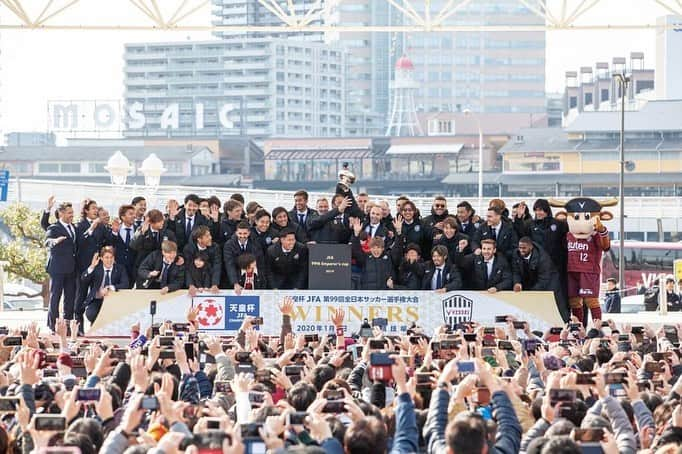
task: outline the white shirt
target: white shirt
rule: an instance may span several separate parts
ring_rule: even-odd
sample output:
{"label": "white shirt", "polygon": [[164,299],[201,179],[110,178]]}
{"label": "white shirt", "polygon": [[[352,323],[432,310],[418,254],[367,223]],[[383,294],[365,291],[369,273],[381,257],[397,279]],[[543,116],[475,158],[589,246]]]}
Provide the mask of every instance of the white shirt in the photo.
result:
{"label": "white shirt", "polygon": [[371,237],[374,237],[379,227],[379,224],[374,225],[370,224],[368,227],[368,232],[366,233],[369,233]]}
{"label": "white shirt", "polygon": [[491,276],[494,263],[494,257],[489,260],[490,261],[485,261],[487,271],[487,277],[490,278]]}
{"label": "white shirt", "polygon": [[132,240],[135,230],[134,225],[126,226],[128,225],[122,224],[119,230],[118,234],[123,241],[124,242],[125,242],[127,233],[126,229],[130,229],[130,239]]}
{"label": "white shirt", "polygon": [[59,221],[59,222],[66,230],[69,234],[69,236],[73,239],[75,239],[75,230],[72,226],[71,224],[68,224],[60,220]]}
{"label": "white shirt", "polygon": [[441,285],[443,285],[445,280],[445,274],[444,269],[445,265],[438,267],[435,268],[434,271],[431,284],[432,290],[434,290],[438,289],[437,284],[438,270],[441,270]]}
{"label": "white shirt", "polygon": [[113,284],[111,283],[113,276],[113,267],[108,269],[107,268],[103,268],[103,276],[102,281],[100,287],[103,288],[105,287],[104,282],[105,284],[106,276],[106,272],[109,271],[109,275],[110,283],[109,289],[113,287]]}

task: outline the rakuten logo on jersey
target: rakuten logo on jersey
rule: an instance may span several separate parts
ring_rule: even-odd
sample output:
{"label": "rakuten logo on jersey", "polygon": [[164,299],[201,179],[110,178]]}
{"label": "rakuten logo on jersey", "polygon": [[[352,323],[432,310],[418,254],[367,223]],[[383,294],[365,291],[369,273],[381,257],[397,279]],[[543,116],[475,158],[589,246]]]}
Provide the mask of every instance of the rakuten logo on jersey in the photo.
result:
{"label": "rakuten logo on jersey", "polygon": [[568,251],[582,251],[586,252],[589,251],[589,244],[584,242],[576,241],[568,241],[567,245],[568,249]]}

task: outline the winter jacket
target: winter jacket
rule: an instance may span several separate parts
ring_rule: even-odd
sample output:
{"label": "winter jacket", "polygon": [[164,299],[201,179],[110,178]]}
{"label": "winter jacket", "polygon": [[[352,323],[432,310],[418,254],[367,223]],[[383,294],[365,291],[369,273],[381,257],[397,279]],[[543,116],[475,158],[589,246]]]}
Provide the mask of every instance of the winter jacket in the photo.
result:
{"label": "winter jacket", "polygon": [[[493,410],[493,417],[498,425],[495,444],[488,452],[492,454],[517,454],[520,448],[522,431],[521,426],[515,413],[511,402],[506,394],[502,391],[497,391],[491,395],[491,402]],[[445,435],[445,430],[448,423],[448,405],[451,395],[445,390],[439,389],[432,394],[430,406],[424,430],[424,437],[427,443],[427,453],[432,454],[447,453],[447,441]]]}

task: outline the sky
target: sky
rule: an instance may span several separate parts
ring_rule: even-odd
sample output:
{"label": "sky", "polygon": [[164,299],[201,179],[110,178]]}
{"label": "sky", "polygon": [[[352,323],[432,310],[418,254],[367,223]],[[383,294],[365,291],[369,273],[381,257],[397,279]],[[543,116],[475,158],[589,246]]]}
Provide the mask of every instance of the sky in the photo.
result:
{"label": "sky", "polygon": [[[152,41],[156,42],[212,39],[208,33],[101,31],[31,31],[0,31],[0,131],[46,131],[48,101],[97,99],[102,100],[120,99],[123,94],[123,43]],[[565,70],[578,70],[580,66],[593,66],[596,61],[610,61],[615,56],[628,56],[633,51],[644,51],[646,67],[655,67],[655,30],[624,31],[553,31],[547,33],[546,70],[546,87],[549,92],[562,92]],[[583,16],[577,24],[584,25],[601,23],[622,25],[629,24],[655,23],[656,17],[667,12],[652,0],[602,0],[595,8]],[[63,16],[55,18],[52,23],[82,24],[123,22],[145,24],[145,17],[124,0],[81,0],[78,7],[65,12]],[[30,3],[34,10],[26,10],[30,18],[37,18],[46,0],[21,0],[26,4]],[[183,22],[188,25],[208,21],[209,9]],[[16,19],[0,4],[0,23],[16,23]],[[163,0],[167,7],[175,1],[179,4],[182,0]],[[559,7],[558,0],[548,0],[551,6]],[[64,4],[67,0],[56,0],[53,7]],[[580,0],[568,0],[569,8]],[[198,4],[200,0],[192,0],[189,4]],[[171,13],[167,10],[161,12],[167,16]]]}

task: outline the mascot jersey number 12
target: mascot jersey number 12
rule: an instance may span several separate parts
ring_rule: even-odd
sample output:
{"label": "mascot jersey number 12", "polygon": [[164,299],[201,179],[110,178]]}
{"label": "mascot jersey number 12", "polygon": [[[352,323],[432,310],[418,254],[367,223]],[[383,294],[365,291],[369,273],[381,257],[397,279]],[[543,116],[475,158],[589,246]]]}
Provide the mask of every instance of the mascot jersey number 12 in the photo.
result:
{"label": "mascot jersey number 12", "polygon": [[609,211],[602,211],[603,207],[613,206],[617,204],[617,199],[611,199],[599,201],[589,198],[575,198],[565,202],[551,200],[549,205],[565,209],[555,215],[557,219],[566,218],[569,231],[566,236],[567,256],[567,266],[568,300],[572,313],[585,325],[586,312],[582,309],[586,305],[590,310],[593,320],[601,320],[602,316],[599,300],[602,253],[610,249],[610,241],[608,231],[601,221],[608,221],[614,218]]}

